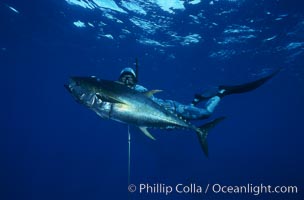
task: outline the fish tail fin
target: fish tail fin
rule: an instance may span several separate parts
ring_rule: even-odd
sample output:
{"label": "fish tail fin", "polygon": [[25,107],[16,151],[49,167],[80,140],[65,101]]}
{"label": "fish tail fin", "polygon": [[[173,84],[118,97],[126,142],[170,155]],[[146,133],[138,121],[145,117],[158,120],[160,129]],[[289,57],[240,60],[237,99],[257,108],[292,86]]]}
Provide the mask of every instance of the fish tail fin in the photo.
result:
{"label": "fish tail fin", "polygon": [[207,137],[210,130],[220,122],[226,118],[224,117],[220,117],[215,119],[214,120],[203,125],[199,127],[196,131],[199,141],[203,151],[208,158],[208,148]]}

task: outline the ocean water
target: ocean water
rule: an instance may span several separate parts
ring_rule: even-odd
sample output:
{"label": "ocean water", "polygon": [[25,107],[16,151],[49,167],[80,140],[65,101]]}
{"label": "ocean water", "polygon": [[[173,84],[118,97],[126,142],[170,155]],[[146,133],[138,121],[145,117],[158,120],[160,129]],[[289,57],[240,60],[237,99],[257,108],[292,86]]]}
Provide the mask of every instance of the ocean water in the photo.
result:
{"label": "ocean water", "polygon": [[[96,199],[303,199],[304,167],[303,153],[304,73],[304,7],[302,1],[271,0],[267,1],[235,0],[171,0],[80,0],[12,1],[1,0],[0,7],[1,120],[0,133],[0,200]],[[172,99],[187,104],[191,102],[194,94],[202,92],[206,88],[223,84],[240,84],[262,77],[281,67],[282,71],[263,86],[249,93],[224,97],[210,119],[222,116],[228,117],[209,133],[209,158],[205,157],[194,132],[181,130],[168,131],[153,129],[149,130],[158,139],[152,142],[135,127],[131,127],[131,183],[137,187],[135,192],[128,192],[128,153],[127,126],[110,120],[103,120],[90,110],[76,103],[63,86],[71,75],[83,76],[94,75],[103,79],[116,80],[123,67],[134,67],[135,58],[139,59],[139,83],[150,89],[162,89],[157,98]],[[258,192],[260,185],[280,186],[280,193]],[[297,193],[289,193],[284,190],[289,186],[297,186]],[[235,189],[244,185],[250,190],[240,193]],[[193,122],[199,126],[209,120]],[[180,191],[182,187],[174,188],[179,184],[186,186],[184,191]],[[195,184],[195,189],[190,192],[186,189]],[[235,191],[228,191],[226,186],[232,186]],[[167,194],[163,191],[171,188],[172,192]]]}

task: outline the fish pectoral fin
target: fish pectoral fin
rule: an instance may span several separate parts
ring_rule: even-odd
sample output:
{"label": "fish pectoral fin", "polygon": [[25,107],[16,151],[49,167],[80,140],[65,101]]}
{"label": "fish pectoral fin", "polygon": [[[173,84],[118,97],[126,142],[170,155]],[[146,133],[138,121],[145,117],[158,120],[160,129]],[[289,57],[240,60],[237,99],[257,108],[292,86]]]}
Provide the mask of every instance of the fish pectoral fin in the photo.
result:
{"label": "fish pectoral fin", "polygon": [[161,92],[163,91],[161,90],[151,90],[146,92],[143,94],[150,98],[151,97],[156,93]]}
{"label": "fish pectoral fin", "polygon": [[96,97],[102,101],[112,103],[122,103],[122,104],[124,103],[116,99],[109,96],[102,96],[101,94],[97,93],[96,92]]}
{"label": "fish pectoral fin", "polygon": [[152,135],[148,132],[147,127],[139,127],[140,130],[148,137],[153,140],[157,140],[152,136],[154,135]]}

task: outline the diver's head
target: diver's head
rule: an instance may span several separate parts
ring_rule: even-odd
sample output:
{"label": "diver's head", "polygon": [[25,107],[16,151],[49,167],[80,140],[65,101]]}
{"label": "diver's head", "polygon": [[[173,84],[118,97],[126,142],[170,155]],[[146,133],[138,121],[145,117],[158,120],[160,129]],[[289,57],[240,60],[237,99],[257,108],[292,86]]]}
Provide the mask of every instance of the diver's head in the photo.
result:
{"label": "diver's head", "polygon": [[128,86],[128,87],[132,87],[136,85],[137,81],[137,79],[136,74],[132,68],[124,68],[121,72],[120,74],[119,81]]}

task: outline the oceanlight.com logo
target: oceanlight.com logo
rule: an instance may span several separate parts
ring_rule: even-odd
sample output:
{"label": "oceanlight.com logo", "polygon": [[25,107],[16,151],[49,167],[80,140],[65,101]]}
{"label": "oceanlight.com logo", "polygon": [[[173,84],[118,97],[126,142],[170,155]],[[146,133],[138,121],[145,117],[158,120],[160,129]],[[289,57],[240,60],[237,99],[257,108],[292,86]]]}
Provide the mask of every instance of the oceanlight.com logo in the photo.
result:
{"label": "oceanlight.com logo", "polygon": [[252,194],[256,196],[262,194],[297,194],[298,192],[298,187],[296,186],[276,186],[266,185],[262,184],[258,185],[249,184],[241,186],[225,186],[218,184],[213,184],[212,187],[212,192],[215,193],[221,193],[240,194]]}
{"label": "oceanlight.com logo", "polygon": [[160,194],[169,195],[173,193],[182,194],[205,194],[209,193],[218,194],[249,194],[257,196],[263,194],[298,194],[299,192],[297,186],[276,186],[266,185],[262,183],[258,185],[251,184],[241,185],[222,185],[217,183],[215,184],[200,185],[195,183],[185,184],[180,183],[175,185],[170,185],[162,183],[148,184],[150,183],[142,183],[137,185],[131,184],[128,187],[128,191],[132,193],[137,192],[140,194]]}

